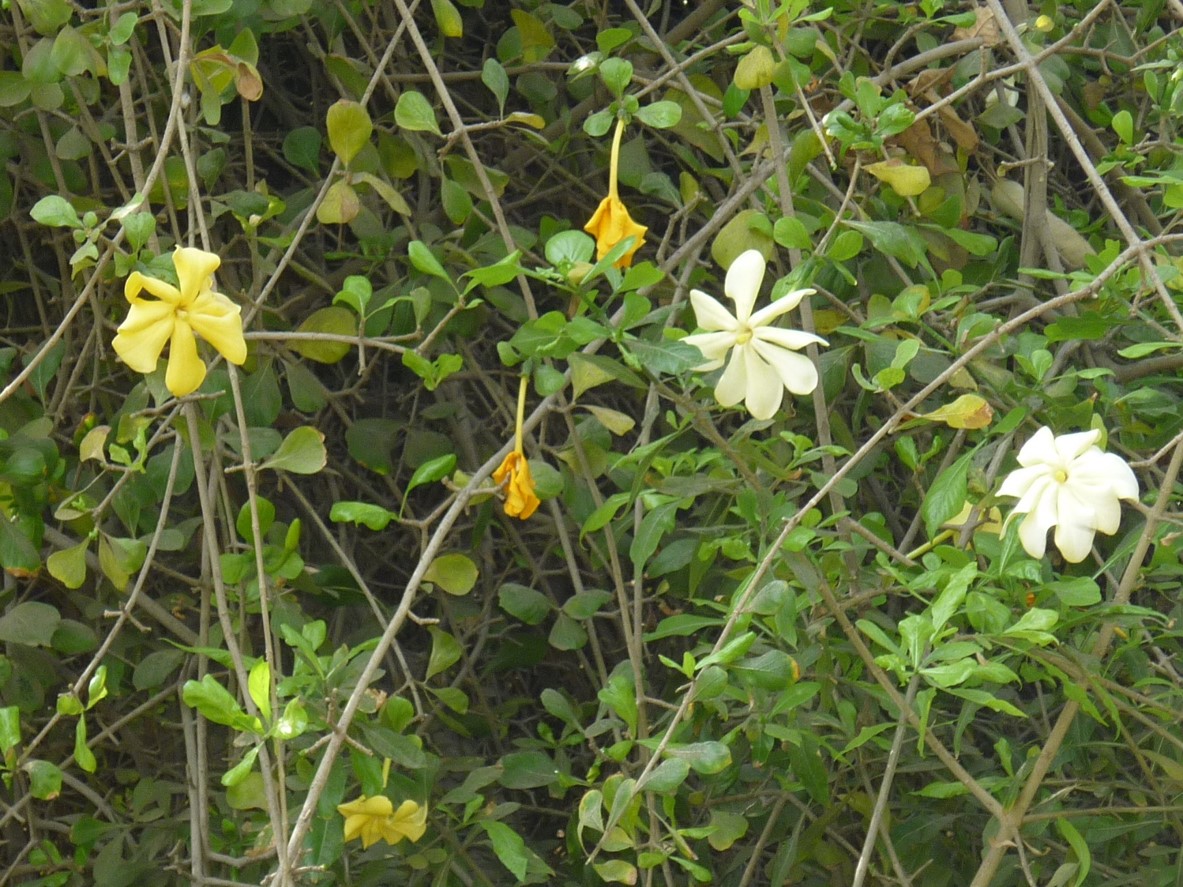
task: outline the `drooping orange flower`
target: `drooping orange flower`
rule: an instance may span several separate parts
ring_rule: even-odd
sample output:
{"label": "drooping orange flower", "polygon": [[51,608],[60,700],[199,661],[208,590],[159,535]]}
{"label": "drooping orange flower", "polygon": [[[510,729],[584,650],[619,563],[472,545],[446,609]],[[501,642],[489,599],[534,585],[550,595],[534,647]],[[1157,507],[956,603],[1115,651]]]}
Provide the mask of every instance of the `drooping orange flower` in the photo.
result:
{"label": "drooping orange flower", "polygon": [[624,125],[623,120],[618,119],[610,154],[609,193],[601,202],[589,221],[584,225],[584,230],[596,238],[597,248],[597,260],[601,259],[612,249],[624,239],[631,236],[635,238],[633,244],[615,263],[615,267],[622,268],[631,266],[635,253],[644,243],[644,236],[649,228],[634,221],[618,194],[618,169],[620,148]]}
{"label": "drooping orange flower", "polygon": [[523,453],[514,450],[510,452],[493,474],[495,483],[502,484],[508,479],[504,509],[507,515],[524,520],[529,518],[536,510],[540,504],[527,460]]}
{"label": "drooping orange flower", "polygon": [[536,511],[540,504],[527,459],[524,454],[523,443],[523,425],[528,376],[522,375],[520,382],[515,424],[515,447],[505,458],[499,467],[493,472],[493,481],[500,485],[504,484],[506,497],[504,507],[506,515],[523,520],[527,519]]}

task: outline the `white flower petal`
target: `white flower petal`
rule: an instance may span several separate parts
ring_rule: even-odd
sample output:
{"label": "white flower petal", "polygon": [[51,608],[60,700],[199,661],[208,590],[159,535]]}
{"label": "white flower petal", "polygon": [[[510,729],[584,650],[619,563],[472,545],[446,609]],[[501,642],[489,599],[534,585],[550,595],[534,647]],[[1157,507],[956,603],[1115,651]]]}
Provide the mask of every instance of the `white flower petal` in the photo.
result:
{"label": "white flower petal", "polygon": [[[746,364],[747,384],[745,404],[752,416],[757,419],[764,420],[772,418],[780,407],[783,400],[784,387],[779,376],[779,370],[762,359],[759,353],[751,347],[744,347],[736,350],[741,353]],[[800,357],[790,352],[781,352],[796,357]]]}
{"label": "white flower petal", "polygon": [[709,332],[718,331],[734,331],[738,325],[736,319],[713,297],[699,290],[691,290],[690,299],[695,312],[697,325],[702,329]]}
{"label": "white flower petal", "polygon": [[816,367],[806,356],[754,338],[750,346],[773,370],[778,381],[791,392],[798,395],[811,394],[818,384],[818,373]]}
{"label": "white flower petal", "polygon": [[1039,558],[1045,553],[1047,531],[1057,523],[1056,498],[1056,486],[1049,483],[1041,487],[1019,529],[1020,539],[1024,548],[1032,557]]}
{"label": "white flower petal", "polygon": [[801,331],[764,326],[753,329],[753,338],[783,348],[796,351],[804,348],[809,344],[814,343],[824,346],[828,345],[827,341],[811,333]]}
{"label": "white flower petal", "polygon": [[745,252],[735,259],[725,275],[724,293],[736,303],[735,319],[741,324],[746,323],[749,319],[764,276],[766,263],[763,254],[758,250],[752,249]]}
{"label": "white flower petal", "polygon": [[735,345],[736,335],[729,331],[695,334],[685,337],[681,341],[697,348],[703,355],[707,362],[694,368],[697,371],[709,371],[722,366],[728,350]]}
{"label": "white flower petal", "polygon": [[749,322],[752,327],[764,326],[791,310],[797,307],[805,296],[816,292],[812,288],[791,291],[751,316]]}
{"label": "white flower petal", "polygon": [[1055,448],[1062,462],[1069,463],[1079,458],[1095,445],[1100,438],[1100,430],[1094,429],[1090,431],[1066,434],[1055,437]]}
{"label": "white flower petal", "polygon": [[1086,452],[1077,460],[1072,469],[1071,479],[1074,484],[1077,480],[1089,486],[1108,488],[1117,499],[1137,499],[1139,495],[1139,485],[1136,477],[1126,461],[1116,454],[1104,453],[1097,448]]}
{"label": "white flower petal", "polygon": [[1027,467],[1038,464],[1051,465],[1058,464],[1058,456],[1053,435],[1049,427],[1043,426],[1023,445],[1018,454],[1017,459],[1020,465]]}
{"label": "white flower petal", "polygon": [[1028,494],[1034,487],[1042,481],[1050,480],[1052,469],[1044,465],[1036,465],[1029,467],[1016,469],[1005,478],[998,492],[998,496],[1013,496],[1024,500],[1013,509],[1018,512],[1030,511],[1032,503],[1024,501]]}
{"label": "white flower petal", "polygon": [[1089,555],[1095,535],[1093,527],[1087,524],[1072,522],[1062,522],[1057,526],[1054,536],[1054,541],[1065,560],[1071,563],[1080,563]]}
{"label": "white flower petal", "polygon": [[747,366],[744,356],[745,348],[737,347],[732,352],[731,357],[715,389],[715,395],[717,400],[722,406],[729,407],[741,402],[748,395],[748,383]]}

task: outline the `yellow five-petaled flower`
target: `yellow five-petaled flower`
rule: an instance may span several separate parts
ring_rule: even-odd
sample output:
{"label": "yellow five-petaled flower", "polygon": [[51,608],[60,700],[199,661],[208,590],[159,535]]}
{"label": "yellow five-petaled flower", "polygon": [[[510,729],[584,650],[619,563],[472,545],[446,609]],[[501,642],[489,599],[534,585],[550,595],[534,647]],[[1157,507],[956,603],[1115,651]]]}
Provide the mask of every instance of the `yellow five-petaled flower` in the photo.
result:
{"label": "yellow five-petaled flower", "polygon": [[393,845],[406,838],[413,843],[418,841],[426,831],[426,808],[411,800],[404,800],[396,810],[388,797],[381,795],[369,797],[363,795],[356,800],[338,805],[338,812],[345,818],[343,839],[347,842],[360,837],[364,850],[381,839]]}
{"label": "yellow five-petaled flower", "polygon": [[[201,386],[206,374],[206,365],[198,355],[195,334],[206,340],[231,363],[241,365],[247,357],[240,307],[224,295],[212,290],[212,276],[221,263],[218,256],[197,248],[178,247],[172,255],[179,286],[133,271],[125,283],[125,295],[131,306],[112,343],[115,351],[128,366],[141,373],[153,372],[166,342],[171,342],[165,384],[177,398],[191,393]],[[146,299],[140,294],[146,291],[153,299]]]}
{"label": "yellow five-petaled flower", "polygon": [[618,120],[610,154],[609,193],[601,202],[592,217],[584,226],[584,230],[596,238],[597,248],[597,260],[601,259],[614,247],[627,237],[634,237],[632,245],[615,263],[616,267],[622,268],[631,266],[635,252],[644,244],[644,236],[649,228],[634,221],[619,197],[617,179],[621,141],[624,125],[623,120]]}

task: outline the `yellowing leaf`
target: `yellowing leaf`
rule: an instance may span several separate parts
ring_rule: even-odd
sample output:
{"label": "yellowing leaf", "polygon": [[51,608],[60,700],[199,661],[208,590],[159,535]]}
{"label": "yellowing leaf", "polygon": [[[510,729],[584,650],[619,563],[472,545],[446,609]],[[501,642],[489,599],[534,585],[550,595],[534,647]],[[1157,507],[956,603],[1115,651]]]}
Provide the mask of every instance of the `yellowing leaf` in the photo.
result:
{"label": "yellowing leaf", "polygon": [[[338,336],[357,336],[357,316],[344,306],[336,305],[319,309],[307,317],[296,330],[297,333],[312,334],[330,334]],[[347,341],[316,339],[311,338],[292,341],[289,346],[295,352],[311,360],[325,364],[333,364],[342,360],[352,347]]]}
{"label": "yellowing leaf", "polygon": [[988,402],[977,394],[964,394],[951,403],[929,413],[921,414],[921,417],[935,422],[942,422],[955,429],[977,429],[985,427],[992,421],[993,411]]}
{"label": "yellowing leaf", "polygon": [[900,195],[906,197],[917,196],[927,190],[931,183],[931,179],[928,169],[922,166],[909,165],[898,159],[894,158],[865,166],[866,171],[889,185]]}
{"label": "yellowing leaf", "polygon": [[776,63],[771,50],[762,45],[757,45],[746,55],[741,59],[736,69],[733,80],[737,89],[752,90],[771,84]]}
{"label": "yellowing leaf", "polygon": [[342,99],[333,104],[327,112],[326,125],[331,148],[340,158],[343,164],[348,165],[357,154],[369,141],[373,128],[371,119],[365,107],[354,101]]}
{"label": "yellowing leaf", "polygon": [[520,34],[522,60],[528,64],[539,62],[545,59],[555,45],[555,40],[541,20],[528,12],[518,9],[511,9],[510,14]]}
{"label": "yellowing leaf", "polygon": [[457,7],[449,0],[431,0],[432,10],[441,34],[448,38],[458,38],[463,36],[463,22]]}
{"label": "yellowing leaf", "polygon": [[458,553],[449,553],[437,557],[431,564],[424,575],[424,580],[433,583],[449,594],[460,596],[472,590],[478,577],[478,567],[468,556]]}
{"label": "yellowing leaf", "polygon": [[596,420],[613,434],[619,436],[628,433],[635,425],[635,421],[632,417],[618,411],[602,407],[589,405],[585,407],[596,419]]}
{"label": "yellowing leaf", "polygon": [[344,180],[338,180],[331,185],[323,201],[317,209],[316,216],[318,221],[323,224],[344,224],[353,220],[358,214],[360,210],[360,203],[356,193],[352,186]]}

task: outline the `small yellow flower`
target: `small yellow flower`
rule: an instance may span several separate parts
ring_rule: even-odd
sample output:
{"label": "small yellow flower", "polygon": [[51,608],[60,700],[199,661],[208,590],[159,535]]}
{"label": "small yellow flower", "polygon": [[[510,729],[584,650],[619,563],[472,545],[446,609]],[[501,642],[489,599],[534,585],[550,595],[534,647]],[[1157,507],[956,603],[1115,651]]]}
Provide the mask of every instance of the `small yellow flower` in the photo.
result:
{"label": "small yellow flower", "polygon": [[506,482],[506,498],[504,508],[507,515],[524,520],[528,519],[540,505],[535,486],[523,448],[523,428],[528,376],[522,375],[520,379],[518,400],[515,423],[515,447],[505,458],[499,467],[493,472],[493,481],[499,485]]}
{"label": "small yellow flower", "polygon": [[541,504],[537,496],[528,461],[522,452],[515,450],[510,452],[500,466],[493,474],[493,480],[500,485],[508,478],[506,489],[505,511],[507,515],[524,520],[529,518]]}
{"label": "small yellow flower", "polygon": [[[210,343],[231,363],[242,365],[248,353],[243,333],[240,307],[224,295],[212,290],[212,276],[220,264],[219,256],[196,248],[178,247],[172,256],[180,287],[134,271],[125,283],[125,295],[131,306],[112,343],[115,351],[128,366],[141,373],[153,372],[166,342],[171,342],[165,382],[170,392],[179,397],[192,393],[203,383],[207,367],[198,355],[195,333]],[[141,298],[143,290],[155,298]]]}
{"label": "small yellow flower", "polygon": [[364,795],[353,801],[338,805],[338,812],[345,818],[344,829],[345,843],[359,837],[365,849],[381,839],[393,845],[405,838],[413,843],[418,841],[426,831],[426,820],[427,810],[412,800],[403,801],[396,811],[389,797],[381,795],[368,798]]}
{"label": "small yellow flower", "polygon": [[635,253],[644,243],[644,236],[649,228],[635,222],[619,197],[617,179],[621,141],[624,125],[623,121],[618,119],[610,155],[609,194],[600,203],[592,217],[584,226],[584,230],[596,238],[597,246],[597,260],[601,259],[613,248],[628,236],[635,237],[632,247],[614,264],[619,268],[630,267]]}

